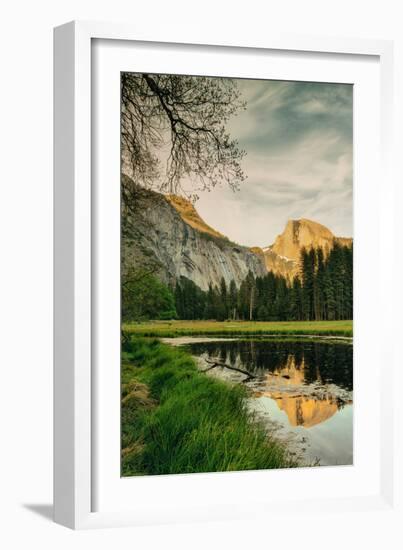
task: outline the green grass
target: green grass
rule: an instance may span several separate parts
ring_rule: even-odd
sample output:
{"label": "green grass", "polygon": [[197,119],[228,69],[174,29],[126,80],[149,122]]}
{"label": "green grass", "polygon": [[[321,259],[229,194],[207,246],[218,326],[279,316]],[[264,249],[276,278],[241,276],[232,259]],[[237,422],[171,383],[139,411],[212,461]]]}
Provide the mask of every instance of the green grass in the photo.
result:
{"label": "green grass", "polygon": [[123,328],[127,333],[152,337],[164,337],[212,335],[271,335],[275,334],[304,335],[328,335],[347,336],[351,337],[353,334],[353,324],[352,320],[334,321],[265,322],[227,321],[222,322],[214,321],[184,321],[152,321],[141,323],[136,323],[124,324]]}
{"label": "green grass", "polygon": [[191,356],[184,351],[155,341],[136,337],[126,344],[122,357],[122,476],[248,470],[293,467],[297,465],[284,446],[267,433],[264,428],[246,408],[246,389],[239,384],[234,385],[211,378],[198,370]]}

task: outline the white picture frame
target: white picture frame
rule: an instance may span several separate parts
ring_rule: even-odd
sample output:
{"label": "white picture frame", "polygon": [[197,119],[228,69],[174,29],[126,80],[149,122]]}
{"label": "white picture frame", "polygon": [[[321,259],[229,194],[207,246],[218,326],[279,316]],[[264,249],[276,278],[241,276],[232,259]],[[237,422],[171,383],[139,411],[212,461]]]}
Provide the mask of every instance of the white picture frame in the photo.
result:
{"label": "white picture frame", "polygon": [[[119,44],[153,45],[163,50],[175,44],[175,49],[219,55],[235,51],[247,59],[275,52],[285,56],[326,56],[326,63],[361,56],[362,60],[373,60],[377,68],[367,76],[377,73],[373,101],[379,102],[379,113],[374,115],[376,138],[368,146],[374,147],[371,157],[381,171],[367,175],[375,179],[368,189],[368,203],[376,218],[369,231],[380,258],[391,253],[388,243],[380,245],[381,236],[387,233],[392,223],[390,214],[393,209],[392,144],[392,43],[384,41],[277,35],[222,41],[204,31],[200,37],[189,37],[185,33],[154,37],[132,26],[106,23],[72,22],[55,29],[54,51],[55,99],[55,360],[54,380],[54,491],[55,521],[72,528],[84,528],[239,517],[247,490],[250,501],[259,503],[252,516],[274,511],[273,500],[257,497],[256,488],[263,479],[264,472],[251,472],[181,476],[159,476],[140,480],[141,486],[125,488],[126,495],[143,490],[160,491],[162,503],[158,506],[119,504],[120,489],[105,493],[110,505],[98,510],[96,494],[104,473],[95,454],[106,449],[99,447],[99,434],[104,428],[98,421],[97,400],[104,390],[96,379],[98,350],[95,335],[98,317],[106,309],[98,308],[99,294],[96,271],[99,266],[95,243],[98,238],[97,209],[102,207],[96,198],[93,176],[98,168],[92,164],[96,139],[92,125],[97,114],[93,99],[95,77],[94,46],[97,41],[106,40]],[[379,437],[376,441],[377,456],[373,465],[366,470],[359,485],[354,486],[354,469],[346,474],[352,489],[343,493],[343,487],[326,497],[319,490],[307,496],[313,514],[326,503],[327,509],[378,510],[393,506],[393,401],[381,377],[376,383],[363,390],[362,400],[376,397],[379,402]],[[393,280],[383,269],[373,275],[379,277],[377,288],[383,287],[377,303],[378,318],[386,318]],[[223,507],[218,497],[216,505],[201,495],[202,488],[207,486],[221,495],[235,486],[239,490],[230,495],[231,505]],[[302,470],[298,476],[315,477],[318,488],[332,479],[335,486],[339,483],[336,470],[324,472]],[[364,316],[355,316],[358,344],[371,334]],[[299,509],[302,496],[291,492],[286,499],[288,512]],[[292,476],[294,485],[303,481],[292,471],[277,472],[283,484],[287,484],[287,476]],[[357,262],[363,261],[370,244],[369,238],[355,256]],[[195,490],[199,491],[200,501],[183,501]],[[376,483],[365,491],[364,484],[376,472]],[[392,368],[394,359],[392,352],[385,351],[383,356]],[[379,346],[386,340],[386,329],[378,332]],[[363,311],[368,288],[363,285],[361,302]],[[382,190],[376,184],[376,175],[382,174]],[[171,504],[163,497],[164,491],[170,495]],[[356,133],[364,139],[365,128]],[[164,68],[164,59],[160,59],[158,67]],[[114,423],[115,435],[120,428]],[[377,353],[371,353],[374,362]]]}

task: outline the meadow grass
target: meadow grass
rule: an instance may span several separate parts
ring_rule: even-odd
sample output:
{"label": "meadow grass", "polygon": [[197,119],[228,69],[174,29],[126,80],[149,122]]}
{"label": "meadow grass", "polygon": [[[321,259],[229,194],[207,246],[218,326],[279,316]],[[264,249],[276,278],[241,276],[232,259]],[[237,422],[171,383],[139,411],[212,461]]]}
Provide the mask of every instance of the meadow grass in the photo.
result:
{"label": "meadow grass", "polygon": [[176,321],[151,321],[140,323],[125,323],[122,328],[126,333],[152,337],[200,336],[226,335],[228,336],[245,335],[320,335],[353,336],[353,324],[352,320],[332,321],[306,321],[276,322],[218,321],[189,321],[180,320]]}
{"label": "meadow grass", "polygon": [[247,408],[246,403],[247,391],[245,387],[217,380],[199,371],[192,357],[184,351],[161,343],[157,340],[132,337],[124,346],[122,357],[122,475],[172,474],[196,472],[215,472],[293,467],[297,465],[285,446],[268,433]]}

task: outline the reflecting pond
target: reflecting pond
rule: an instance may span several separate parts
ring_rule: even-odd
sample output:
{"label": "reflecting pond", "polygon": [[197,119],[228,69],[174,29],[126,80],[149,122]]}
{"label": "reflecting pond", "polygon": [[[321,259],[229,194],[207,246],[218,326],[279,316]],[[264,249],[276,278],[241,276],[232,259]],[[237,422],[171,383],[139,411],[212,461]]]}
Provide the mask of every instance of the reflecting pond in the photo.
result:
{"label": "reflecting pond", "polygon": [[353,345],[347,341],[302,339],[298,340],[258,339],[189,339],[185,343],[188,350],[197,358],[201,369],[208,370],[209,375],[246,384],[250,390],[249,405],[280,438],[286,439],[292,451],[301,457],[304,463],[326,465],[347,465],[353,463]]}

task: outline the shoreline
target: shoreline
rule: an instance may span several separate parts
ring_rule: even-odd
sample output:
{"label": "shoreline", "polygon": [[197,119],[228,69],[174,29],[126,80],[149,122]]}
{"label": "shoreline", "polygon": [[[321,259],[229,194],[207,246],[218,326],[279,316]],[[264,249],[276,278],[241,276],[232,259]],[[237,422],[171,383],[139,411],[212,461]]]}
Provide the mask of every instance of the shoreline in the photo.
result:
{"label": "shoreline", "polygon": [[246,388],[207,376],[199,370],[194,359],[189,353],[159,341],[134,338],[125,344],[122,360],[122,477],[126,476],[255,470],[297,467],[301,465],[285,443],[268,433],[264,426],[248,408],[247,403],[248,394]]}
{"label": "shoreline", "polygon": [[[179,346],[194,343],[219,342],[223,342],[240,340],[243,336],[246,339],[251,339],[258,336],[262,339],[266,338],[270,339],[283,338],[287,336],[286,334],[266,334],[268,335],[260,334],[256,335],[252,334],[245,334],[241,333],[238,335],[233,335],[233,337],[223,337],[219,335],[205,336],[194,335],[184,336],[180,335],[169,337],[163,337],[165,336],[158,337],[161,342],[175,346]],[[290,334],[289,337],[299,339],[310,339],[332,341],[336,341],[342,343],[346,343],[353,344],[353,337],[342,336],[307,334],[302,335]]]}

